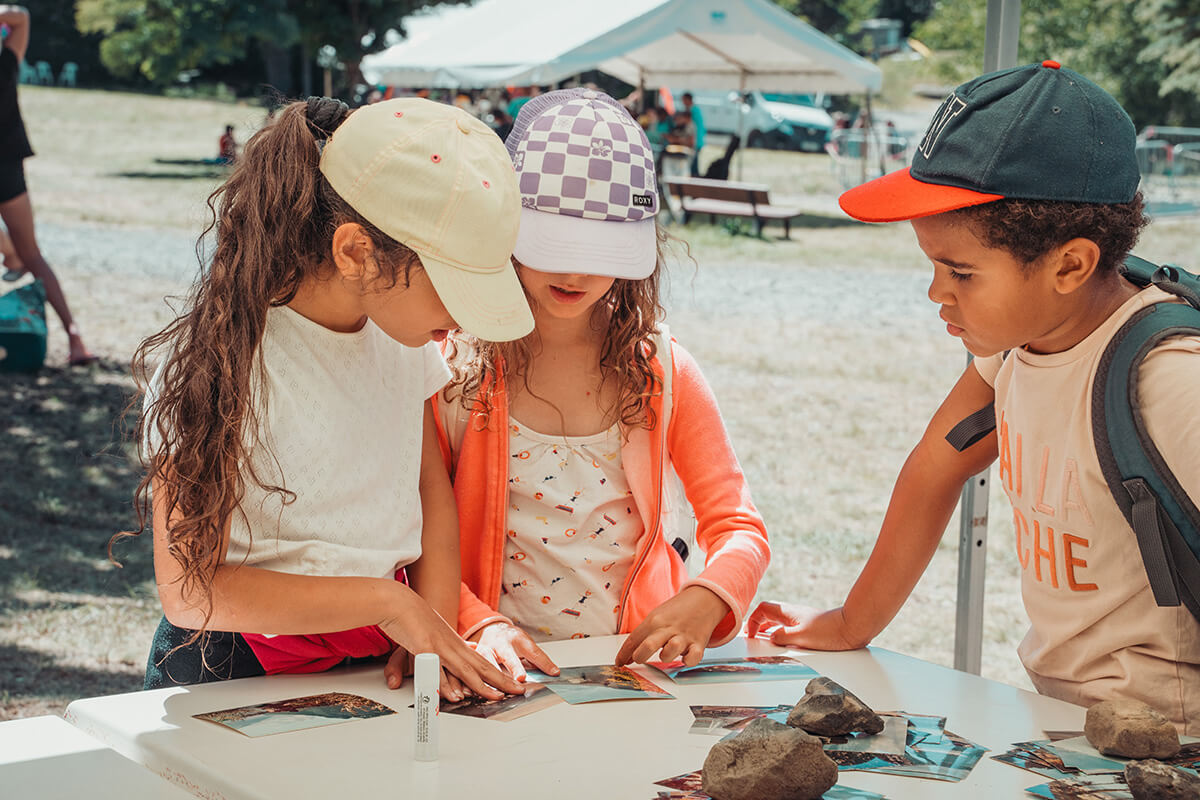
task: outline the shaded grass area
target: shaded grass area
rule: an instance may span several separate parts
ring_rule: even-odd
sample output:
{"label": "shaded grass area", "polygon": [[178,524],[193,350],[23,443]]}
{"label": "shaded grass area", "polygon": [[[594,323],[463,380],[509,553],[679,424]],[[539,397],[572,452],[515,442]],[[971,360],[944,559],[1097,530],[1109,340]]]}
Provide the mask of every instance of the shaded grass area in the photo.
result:
{"label": "shaded grass area", "polygon": [[158,612],[153,587],[149,536],[125,541],[116,548],[124,567],[119,568],[106,557],[108,536],[133,524],[130,500],[141,471],[124,440],[118,421],[132,390],[123,364],[107,360],[89,369],[45,367],[38,375],[5,374],[0,381],[0,404],[6,409],[0,465],[0,719],[54,712],[76,697],[139,689],[145,654],[131,633],[151,625]]}

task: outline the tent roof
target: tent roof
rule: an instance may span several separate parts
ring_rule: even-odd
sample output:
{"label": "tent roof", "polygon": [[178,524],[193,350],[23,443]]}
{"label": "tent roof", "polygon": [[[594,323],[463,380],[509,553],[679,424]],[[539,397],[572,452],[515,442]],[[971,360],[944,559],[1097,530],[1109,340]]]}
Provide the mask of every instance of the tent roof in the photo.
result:
{"label": "tent roof", "polygon": [[449,7],[405,19],[408,39],[382,52],[364,58],[361,67],[369,81],[394,85],[445,88],[551,84],[590,69],[599,69],[631,84],[709,89],[751,88],[769,91],[847,93],[879,89],[883,80],[877,67],[767,0],[605,0],[598,15],[593,4],[569,0],[479,0],[471,7]]}

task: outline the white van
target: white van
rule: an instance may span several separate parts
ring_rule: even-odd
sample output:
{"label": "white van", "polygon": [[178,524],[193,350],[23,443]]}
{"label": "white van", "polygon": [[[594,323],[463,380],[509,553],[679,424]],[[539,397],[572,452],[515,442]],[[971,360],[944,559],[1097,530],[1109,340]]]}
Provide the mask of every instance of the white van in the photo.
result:
{"label": "white van", "polygon": [[[741,95],[736,91],[698,91],[692,91],[694,103],[700,108],[706,131],[724,134],[739,134],[746,146],[819,152],[823,149],[833,128],[833,119],[819,104],[822,98],[809,95],[748,91]],[[683,92],[675,91],[674,96],[679,99]]]}

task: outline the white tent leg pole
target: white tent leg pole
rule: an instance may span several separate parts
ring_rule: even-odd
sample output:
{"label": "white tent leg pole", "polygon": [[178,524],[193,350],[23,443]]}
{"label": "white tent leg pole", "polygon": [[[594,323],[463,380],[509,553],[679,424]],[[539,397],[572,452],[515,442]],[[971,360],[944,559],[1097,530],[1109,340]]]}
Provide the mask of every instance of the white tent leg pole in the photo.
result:
{"label": "white tent leg pole", "polygon": [[985,471],[971,478],[963,487],[960,508],[959,561],[954,668],[975,674],[981,672],[983,613],[987,535],[989,471]]}
{"label": "white tent leg pole", "polygon": [[[954,663],[956,669],[977,674],[981,672],[983,615],[987,534],[989,470],[984,470],[964,484],[960,509],[959,562]],[[988,0],[987,21],[985,37],[984,73],[1016,66],[1019,36],[1020,0]]]}
{"label": "white tent leg pole", "polygon": [[984,58],[984,73],[1012,67],[1017,65],[1020,16],[1020,0],[988,0]]}
{"label": "white tent leg pole", "polygon": [[745,103],[745,92],[746,74],[744,70],[740,73],[739,81],[738,98],[737,102],[738,106],[738,134],[740,141],[739,147],[735,154],[737,160],[736,179],[739,183],[742,179],[742,165],[745,151],[748,147],[748,143],[745,137],[744,123],[746,115],[742,112],[742,108]]}

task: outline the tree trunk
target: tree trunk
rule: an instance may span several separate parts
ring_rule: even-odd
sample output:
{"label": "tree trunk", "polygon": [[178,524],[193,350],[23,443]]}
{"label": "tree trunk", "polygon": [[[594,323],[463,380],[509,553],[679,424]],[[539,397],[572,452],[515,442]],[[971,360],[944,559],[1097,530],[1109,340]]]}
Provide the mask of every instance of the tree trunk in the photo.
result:
{"label": "tree trunk", "polygon": [[291,54],[289,49],[281,47],[275,43],[267,40],[260,40],[266,74],[267,84],[285,97],[291,97],[295,91],[295,85],[293,77]]}

